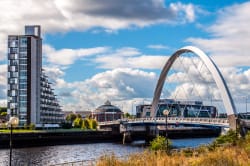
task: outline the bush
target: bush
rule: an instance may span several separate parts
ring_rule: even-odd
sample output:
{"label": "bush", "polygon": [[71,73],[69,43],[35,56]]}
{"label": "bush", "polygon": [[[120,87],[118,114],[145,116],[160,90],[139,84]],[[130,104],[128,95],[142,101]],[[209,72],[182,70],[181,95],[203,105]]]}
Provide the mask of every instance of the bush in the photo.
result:
{"label": "bush", "polygon": [[194,149],[189,148],[185,148],[184,150],[183,148],[181,152],[184,154],[185,157],[189,157],[193,156],[194,151],[192,150]]}
{"label": "bush", "polygon": [[85,119],[83,120],[82,129],[90,129],[90,120],[89,119]]}
{"label": "bush", "polygon": [[30,131],[31,130],[34,130],[35,128],[35,124],[31,123],[29,126]]}
{"label": "bush", "polygon": [[81,128],[83,123],[83,120],[80,118],[76,118],[73,123],[73,127],[76,128]]}
{"label": "bush", "polygon": [[155,151],[160,150],[167,150],[169,149],[171,144],[170,140],[167,140],[165,137],[161,136],[157,136],[154,140],[150,142],[150,149]]}
{"label": "bush", "polygon": [[89,121],[91,121],[90,126],[91,129],[97,129],[97,127],[98,125],[96,120],[92,119]]}
{"label": "bush", "polygon": [[230,130],[224,135],[222,135],[217,138],[216,137],[215,144],[219,145],[224,144],[229,144],[236,145],[237,140],[239,140],[238,137],[238,135],[236,131]]}
{"label": "bush", "polygon": [[7,116],[7,112],[1,112],[0,116],[1,115],[2,116]]}
{"label": "bush", "polygon": [[75,122],[74,121],[77,117],[77,115],[72,113],[72,114],[67,115],[66,120],[67,121],[73,123],[71,122]]}
{"label": "bush", "polygon": [[68,129],[72,128],[72,123],[68,122],[63,122],[62,124],[61,122],[61,127],[64,129]]}

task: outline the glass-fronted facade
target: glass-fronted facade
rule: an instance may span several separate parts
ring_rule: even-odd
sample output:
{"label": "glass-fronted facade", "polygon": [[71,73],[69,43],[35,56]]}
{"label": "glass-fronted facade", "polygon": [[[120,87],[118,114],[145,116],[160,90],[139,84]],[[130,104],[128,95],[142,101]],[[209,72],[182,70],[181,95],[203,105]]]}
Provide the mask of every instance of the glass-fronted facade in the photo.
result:
{"label": "glass-fronted facade", "polygon": [[42,71],[42,40],[40,36],[40,26],[25,26],[25,35],[9,35],[8,38],[8,112],[10,116],[16,116],[19,118],[20,126],[31,123],[39,125],[47,123],[60,123],[63,119],[63,115],[57,100],[52,89],[49,84],[48,80],[45,75]]}

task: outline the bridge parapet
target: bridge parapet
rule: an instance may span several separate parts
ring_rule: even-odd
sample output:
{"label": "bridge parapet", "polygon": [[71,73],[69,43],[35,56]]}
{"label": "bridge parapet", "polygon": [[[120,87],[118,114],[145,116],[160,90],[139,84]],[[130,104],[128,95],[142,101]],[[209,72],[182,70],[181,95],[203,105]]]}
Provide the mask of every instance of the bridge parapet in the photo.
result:
{"label": "bridge parapet", "polygon": [[[223,126],[228,127],[229,125],[229,120],[226,118],[192,118],[174,117],[168,117],[168,123],[179,123],[198,124],[210,125],[219,126]],[[122,119],[114,121],[99,122],[100,127],[101,126],[108,125],[122,124],[131,123],[129,124],[138,123],[159,123],[164,124],[166,120],[166,118],[164,117],[157,117],[153,118],[144,118],[126,119]]]}
{"label": "bridge parapet", "polygon": [[[203,123],[208,124],[206,123],[213,124],[217,124],[226,125],[230,122],[228,122],[228,119],[224,118],[188,118],[172,117],[168,117],[168,121],[169,123],[182,122],[190,122],[190,123],[194,122],[202,124]],[[132,123],[137,122],[137,123],[141,122],[143,123],[150,122],[150,123],[154,122],[158,122],[165,123],[165,117],[158,117],[154,118],[145,118],[129,119],[127,121],[128,123]]]}

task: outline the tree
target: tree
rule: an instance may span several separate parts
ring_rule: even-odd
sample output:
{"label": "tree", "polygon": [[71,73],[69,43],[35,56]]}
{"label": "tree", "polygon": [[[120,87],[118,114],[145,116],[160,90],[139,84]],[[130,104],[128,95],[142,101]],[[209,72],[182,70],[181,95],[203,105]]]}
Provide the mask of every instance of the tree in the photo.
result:
{"label": "tree", "polygon": [[90,129],[97,129],[97,125],[98,125],[96,120],[94,119],[90,119]]}
{"label": "tree", "polygon": [[124,115],[125,118],[131,118],[132,117],[127,111]]}
{"label": "tree", "polygon": [[82,118],[76,118],[73,122],[73,127],[76,128],[81,128],[83,123],[83,122]]}
{"label": "tree", "polygon": [[82,129],[90,129],[90,120],[89,119],[85,119],[83,120]]}
{"label": "tree", "polygon": [[7,114],[7,107],[0,107],[0,113],[6,112]]}
{"label": "tree", "polygon": [[76,117],[78,118],[82,118],[81,114],[77,114]]}
{"label": "tree", "polygon": [[66,120],[67,121],[71,122],[71,123],[77,118],[76,114],[70,113],[72,114],[67,115]]}
{"label": "tree", "polygon": [[1,112],[0,116],[1,115],[2,116],[7,116],[7,112]]}
{"label": "tree", "polygon": [[35,128],[35,124],[31,123],[29,125],[29,129],[32,130],[36,129]]}

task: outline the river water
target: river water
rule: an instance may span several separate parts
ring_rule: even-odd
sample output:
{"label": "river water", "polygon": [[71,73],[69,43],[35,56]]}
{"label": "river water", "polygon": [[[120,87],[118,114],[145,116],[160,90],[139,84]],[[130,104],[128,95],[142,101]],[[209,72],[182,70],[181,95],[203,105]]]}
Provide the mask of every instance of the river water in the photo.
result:
{"label": "river water", "polygon": [[[145,149],[140,141],[134,143],[130,145],[124,145],[117,143],[100,143],[86,144],[66,145],[48,146],[27,148],[23,148],[13,149],[12,160],[12,165],[17,166],[23,166],[27,165],[32,166],[46,166],[59,164],[64,163],[83,161],[88,165],[95,160],[96,160],[101,156],[105,155],[114,154],[118,157],[125,157],[132,153],[141,152]],[[212,142],[215,138],[193,138],[191,139],[175,139],[171,140],[173,145],[178,148],[187,147],[196,147],[202,144],[207,144]],[[0,166],[7,166],[9,162],[9,149],[0,149]]]}

